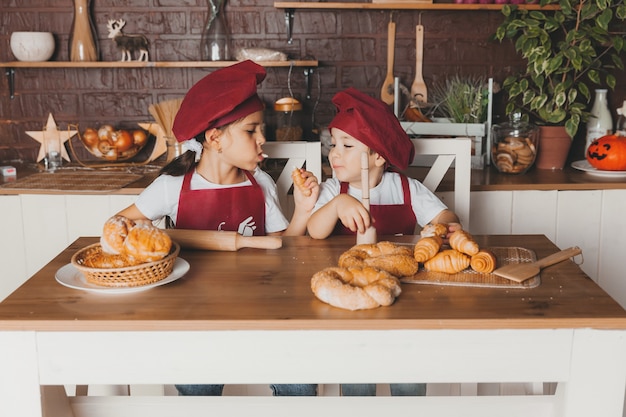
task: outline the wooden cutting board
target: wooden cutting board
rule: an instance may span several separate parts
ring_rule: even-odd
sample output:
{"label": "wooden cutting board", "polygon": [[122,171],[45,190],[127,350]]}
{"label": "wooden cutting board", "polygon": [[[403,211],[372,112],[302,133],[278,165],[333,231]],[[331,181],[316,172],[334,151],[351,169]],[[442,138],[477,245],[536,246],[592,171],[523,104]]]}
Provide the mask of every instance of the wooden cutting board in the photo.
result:
{"label": "wooden cutting board", "polygon": [[[437,272],[425,271],[421,266],[418,273],[412,277],[403,278],[401,283],[457,286],[525,289],[534,288],[540,285],[540,274],[520,283],[503,278],[493,274],[479,273],[470,269],[467,269],[456,274],[448,274]],[[515,264],[530,263],[536,261],[536,256],[533,251],[525,248],[517,247],[492,247],[487,249],[493,252],[497,260],[497,267],[510,264]]]}
{"label": "wooden cutting board", "polygon": [[122,172],[82,171],[58,171],[53,173],[46,172],[33,174],[14,182],[4,184],[0,187],[9,189],[24,190],[86,191],[93,192],[108,192],[117,190],[126,186],[142,178],[142,175]]}

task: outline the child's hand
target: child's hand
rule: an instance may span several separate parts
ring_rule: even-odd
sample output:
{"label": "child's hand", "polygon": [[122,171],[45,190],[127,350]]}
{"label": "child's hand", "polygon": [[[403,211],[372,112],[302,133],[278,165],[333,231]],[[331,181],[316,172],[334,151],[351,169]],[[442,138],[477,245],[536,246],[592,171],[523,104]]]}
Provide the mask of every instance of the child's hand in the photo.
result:
{"label": "child's hand", "polygon": [[371,225],[371,219],[369,211],[365,208],[361,202],[348,194],[340,194],[334,198],[337,212],[337,216],[345,227],[354,232],[364,233]]}
{"label": "child's hand", "polygon": [[447,224],[448,232],[447,237],[448,237],[453,233],[458,230],[462,230],[463,228],[461,224],[459,223],[453,222]]}
{"label": "child's hand", "polygon": [[292,172],[292,177],[294,180],[294,201],[296,206],[308,212],[312,211],[318,198],[320,189],[318,181],[314,174],[303,169],[299,169]]}

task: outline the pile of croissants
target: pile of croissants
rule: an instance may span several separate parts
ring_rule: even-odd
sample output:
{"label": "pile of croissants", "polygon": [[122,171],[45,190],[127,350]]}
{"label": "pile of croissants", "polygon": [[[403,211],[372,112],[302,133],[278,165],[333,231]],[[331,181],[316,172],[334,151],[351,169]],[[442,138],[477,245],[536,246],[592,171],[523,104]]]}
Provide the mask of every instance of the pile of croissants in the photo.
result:
{"label": "pile of croissants", "polygon": [[447,233],[447,228],[444,224],[427,225],[421,232],[421,238],[414,247],[414,256],[417,261],[422,264],[426,271],[439,272],[454,274],[471,267],[474,271],[482,273],[491,273],[496,267],[496,256],[488,250],[480,248],[478,244],[469,233],[463,230],[458,230],[452,233],[449,238],[449,248],[443,248],[443,238]]}

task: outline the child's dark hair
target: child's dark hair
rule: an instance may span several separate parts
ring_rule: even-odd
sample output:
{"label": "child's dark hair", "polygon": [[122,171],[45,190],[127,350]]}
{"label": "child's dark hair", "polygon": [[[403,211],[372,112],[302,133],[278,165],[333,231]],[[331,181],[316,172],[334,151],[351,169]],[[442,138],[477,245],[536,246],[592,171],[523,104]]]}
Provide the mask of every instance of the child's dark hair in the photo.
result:
{"label": "child's dark hair", "polygon": [[[180,176],[184,175],[195,167],[198,164],[195,160],[196,156],[195,152],[191,151],[186,151],[163,167],[159,172],[159,176],[163,174],[174,176]],[[203,131],[196,136],[195,139],[197,141],[201,144],[203,144],[205,140],[205,132]]]}

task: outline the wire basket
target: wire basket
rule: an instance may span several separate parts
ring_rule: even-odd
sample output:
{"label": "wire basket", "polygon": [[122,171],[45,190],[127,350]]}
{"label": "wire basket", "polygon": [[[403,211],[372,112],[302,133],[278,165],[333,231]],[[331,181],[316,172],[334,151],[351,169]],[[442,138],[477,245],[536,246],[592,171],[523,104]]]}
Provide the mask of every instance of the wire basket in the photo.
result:
{"label": "wire basket", "polygon": [[175,261],[180,251],[180,247],[176,242],[172,242],[172,247],[169,254],[164,258],[158,261],[117,268],[98,268],[88,267],[84,265],[86,259],[102,254],[102,248],[100,243],[90,245],[76,252],[72,257],[71,262],[85,277],[88,282],[98,285],[109,287],[135,287],[150,284],[164,279],[172,273]]}

